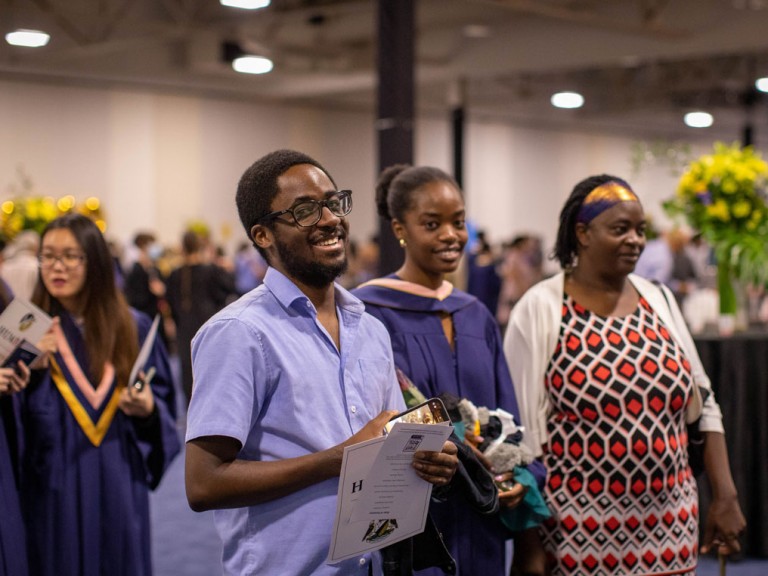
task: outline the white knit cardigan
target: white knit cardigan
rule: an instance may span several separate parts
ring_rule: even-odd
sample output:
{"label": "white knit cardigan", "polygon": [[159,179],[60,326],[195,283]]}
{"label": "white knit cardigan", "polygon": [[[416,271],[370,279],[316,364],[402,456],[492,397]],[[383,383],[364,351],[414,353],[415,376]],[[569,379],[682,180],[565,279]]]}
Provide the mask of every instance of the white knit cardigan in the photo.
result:
{"label": "white knit cardigan", "polygon": [[[564,274],[560,273],[539,283],[527,291],[513,309],[504,338],[504,351],[511,373],[525,433],[523,441],[537,457],[542,454],[542,445],[546,444],[546,424],[549,407],[544,385],[546,369],[555,350],[559,337],[564,289]],[[722,414],[711,390],[711,383],[705,372],[691,336],[678,305],[669,290],[631,273],[629,280],[661,319],[690,362],[694,382],[697,386],[710,391],[707,401],[701,407],[701,398],[696,387],[694,396],[688,408],[687,421],[693,421],[701,414],[700,427],[702,431],[723,433]]]}

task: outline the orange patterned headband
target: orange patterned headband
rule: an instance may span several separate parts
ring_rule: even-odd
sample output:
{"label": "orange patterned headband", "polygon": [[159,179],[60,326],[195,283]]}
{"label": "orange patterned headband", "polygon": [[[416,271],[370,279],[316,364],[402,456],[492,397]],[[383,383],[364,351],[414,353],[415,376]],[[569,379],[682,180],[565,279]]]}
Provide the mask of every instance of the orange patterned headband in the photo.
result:
{"label": "orange patterned headband", "polygon": [[578,222],[589,223],[596,217],[603,212],[621,202],[632,201],[640,202],[638,198],[631,190],[615,181],[609,181],[593,189],[585,198],[579,211],[577,219]]}

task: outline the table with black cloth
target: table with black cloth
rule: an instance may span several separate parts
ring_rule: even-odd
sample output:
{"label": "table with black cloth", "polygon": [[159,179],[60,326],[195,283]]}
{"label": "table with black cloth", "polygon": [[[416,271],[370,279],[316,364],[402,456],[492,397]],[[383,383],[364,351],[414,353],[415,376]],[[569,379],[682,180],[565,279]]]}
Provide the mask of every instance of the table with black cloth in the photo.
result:
{"label": "table with black cloth", "polygon": [[[757,557],[768,557],[768,330],[753,330],[727,337],[712,335],[696,335],[694,340],[706,372],[711,379],[714,392],[722,411],[732,472],[739,495],[739,500],[747,521],[747,530],[741,540],[743,555]],[[702,529],[710,499],[710,490],[703,476],[699,480],[700,488]]]}

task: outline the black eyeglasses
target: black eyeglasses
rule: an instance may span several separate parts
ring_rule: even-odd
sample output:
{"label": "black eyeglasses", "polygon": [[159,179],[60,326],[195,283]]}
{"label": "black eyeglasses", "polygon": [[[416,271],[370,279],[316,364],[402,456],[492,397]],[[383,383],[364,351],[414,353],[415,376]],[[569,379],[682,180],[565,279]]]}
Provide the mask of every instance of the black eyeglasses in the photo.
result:
{"label": "black eyeglasses", "polygon": [[38,260],[40,268],[46,270],[52,269],[55,266],[56,262],[60,262],[66,270],[74,270],[84,263],[86,258],[84,254],[68,252],[58,255],[54,253],[43,252],[38,255]]}
{"label": "black eyeglasses", "polygon": [[259,219],[259,222],[276,218],[284,214],[290,214],[298,225],[304,227],[309,227],[314,225],[321,220],[323,207],[327,207],[333,215],[340,217],[345,216],[351,212],[352,206],[351,190],[342,190],[321,201],[311,200],[304,200],[287,209],[270,213]]}

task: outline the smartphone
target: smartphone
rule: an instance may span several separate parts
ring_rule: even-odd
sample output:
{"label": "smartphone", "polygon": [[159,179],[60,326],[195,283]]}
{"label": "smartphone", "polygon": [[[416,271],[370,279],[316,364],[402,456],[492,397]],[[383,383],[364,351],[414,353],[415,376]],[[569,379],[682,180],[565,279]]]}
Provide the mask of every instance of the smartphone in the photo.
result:
{"label": "smartphone", "polygon": [[24,339],[8,357],[2,367],[8,367],[13,368],[17,375],[22,376],[22,372],[18,365],[19,360],[23,361],[28,366],[30,366],[42,352],[33,345]]}
{"label": "smartphone", "polygon": [[144,379],[139,378],[133,383],[133,387],[140,392],[144,389],[145,385],[150,383],[155,374],[155,366],[149,368],[145,375]]}
{"label": "smartphone", "polygon": [[432,398],[423,403],[418,405],[403,412],[392,418],[385,426],[386,433],[390,431],[396,422],[428,424],[450,423],[450,418],[446,409],[442,401],[438,398]]}

